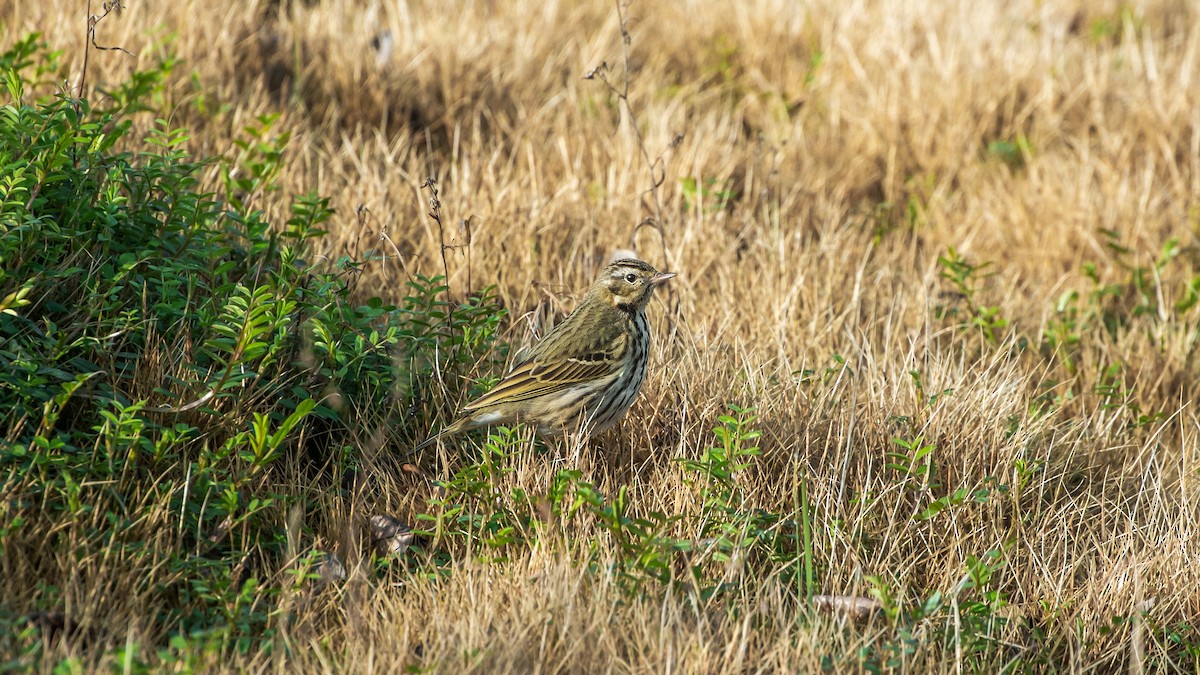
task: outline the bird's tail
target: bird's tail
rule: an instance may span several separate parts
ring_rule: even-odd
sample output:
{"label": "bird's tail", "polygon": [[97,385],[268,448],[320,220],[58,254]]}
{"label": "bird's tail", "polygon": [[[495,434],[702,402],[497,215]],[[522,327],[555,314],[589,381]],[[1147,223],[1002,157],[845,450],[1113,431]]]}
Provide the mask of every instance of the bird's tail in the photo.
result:
{"label": "bird's tail", "polygon": [[415,453],[443,438],[452,436],[466,429],[470,424],[470,418],[462,418],[416,445],[411,452]]}
{"label": "bird's tail", "polygon": [[434,443],[435,442],[446,434],[446,429],[429,437],[415,446],[413,448],[411,452],[415,453]]}

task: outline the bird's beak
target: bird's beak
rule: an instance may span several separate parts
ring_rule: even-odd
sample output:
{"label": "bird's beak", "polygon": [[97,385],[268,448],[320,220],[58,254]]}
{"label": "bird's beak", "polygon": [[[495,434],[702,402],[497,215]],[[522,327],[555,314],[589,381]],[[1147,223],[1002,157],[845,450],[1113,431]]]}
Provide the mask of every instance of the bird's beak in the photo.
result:
{"label": "bird's beak", "polygon": [[676,276],[676,273],[659,273],[649,279],[652,286],[657,286],[662,284]]}

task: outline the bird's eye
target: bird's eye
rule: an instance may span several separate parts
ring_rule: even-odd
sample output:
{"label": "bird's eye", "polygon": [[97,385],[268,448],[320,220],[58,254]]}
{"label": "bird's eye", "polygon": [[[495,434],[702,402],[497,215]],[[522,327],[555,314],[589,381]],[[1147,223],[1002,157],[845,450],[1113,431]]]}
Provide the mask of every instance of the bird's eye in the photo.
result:
{"label": "bird's eye", "polygon": [[637,279],[637,275],[633,273],[629,273],[625,276],[625,280],[629,283],[634,283]]}

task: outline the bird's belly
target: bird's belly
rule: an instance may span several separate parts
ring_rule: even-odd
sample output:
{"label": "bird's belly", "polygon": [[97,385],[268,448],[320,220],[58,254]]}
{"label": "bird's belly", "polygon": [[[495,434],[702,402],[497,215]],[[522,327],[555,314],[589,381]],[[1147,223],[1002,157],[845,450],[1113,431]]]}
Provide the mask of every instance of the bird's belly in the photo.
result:
{"label": "bird's belly", "polygon": [[540,420],[539,429],[543,434],[557,434],[562,432],[579,430],[581,422],[585,423],[585,410],[589,402],[604,398],[603,390],[611,385],[613,378],[607,378],[603,380],[584,383],[564,389],[556,395],[537,402],[530,412],[530,417]]}

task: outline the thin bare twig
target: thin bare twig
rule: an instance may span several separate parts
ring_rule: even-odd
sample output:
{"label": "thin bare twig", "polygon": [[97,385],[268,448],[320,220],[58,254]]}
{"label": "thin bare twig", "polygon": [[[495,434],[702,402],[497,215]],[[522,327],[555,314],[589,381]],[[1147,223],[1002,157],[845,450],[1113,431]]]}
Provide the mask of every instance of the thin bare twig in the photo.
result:
{"label": "thin bare twig", "polygon": [[86,89],[87,73],[91,48],[103,51],[120,51],[130,56],[137,56],[133,53],[120,46],[109,47],[101,46],[96,43],[96,26],[104,19],[111,14],[119,16],[124,12],[124,0],[109,0],[102,3],[103,14],[97,15],[92,14],[92,0],[88,0],[87,34],[88,38],[85,44],[84,59],[78,92],[78,97],[83,99]]}
{"label": "thin bare twig", "polygon": [[441,203],[439,197],[439,192],[437,186],[437,179],[433,177],[428,177],[420,189],[430,189],[429,208],[427,215],[438,225],[439,243],[439,248],[443,270],[443,278],[448,285],[449,277],[448,262],[446,256],[446,252],[448,248],[445,239],[444,229],[440,214],[440,209]]}
{"label": "thin bare twig", "polygon": [[459,225],[460,232],[464,234],[464,241],[454,247],[465,247],[467,260],[467,270],[466,291],[468,298],[472,293],[473,289],[472,282],[472,259],[471,254],[472,232],[472,225],[475,218],[476,217],[472,216],[468,218],[460,220]]}
{"label": "thin bare twig", "polygon": [[628,12],[629,0],[617,0],[616,4],[622,45],[622,59],[623,73],[620,88],[608,78],[609,65],[606,61],[584,74],[584,79],[600,80],[618,101],[629,121],[637,145],[650,176],[650,186],[641,193],[643,206],[648,195],[651,200],[652,216],[641,220],[630,232],[629,247],[636,250],[636,234],[642,227],[650,227],[658,233],[664,261],[669,261],[670,257],[663,223],[664,219],[662,201],[659,189],[666,181],[666,152],[675,148],[682,140],[683,134],[676,134],[666,149],[656,157],[652,157],[638,123],[637,116],[629,100],[631,78],[630,53],[632,39],[629,29],[630,18]]}

